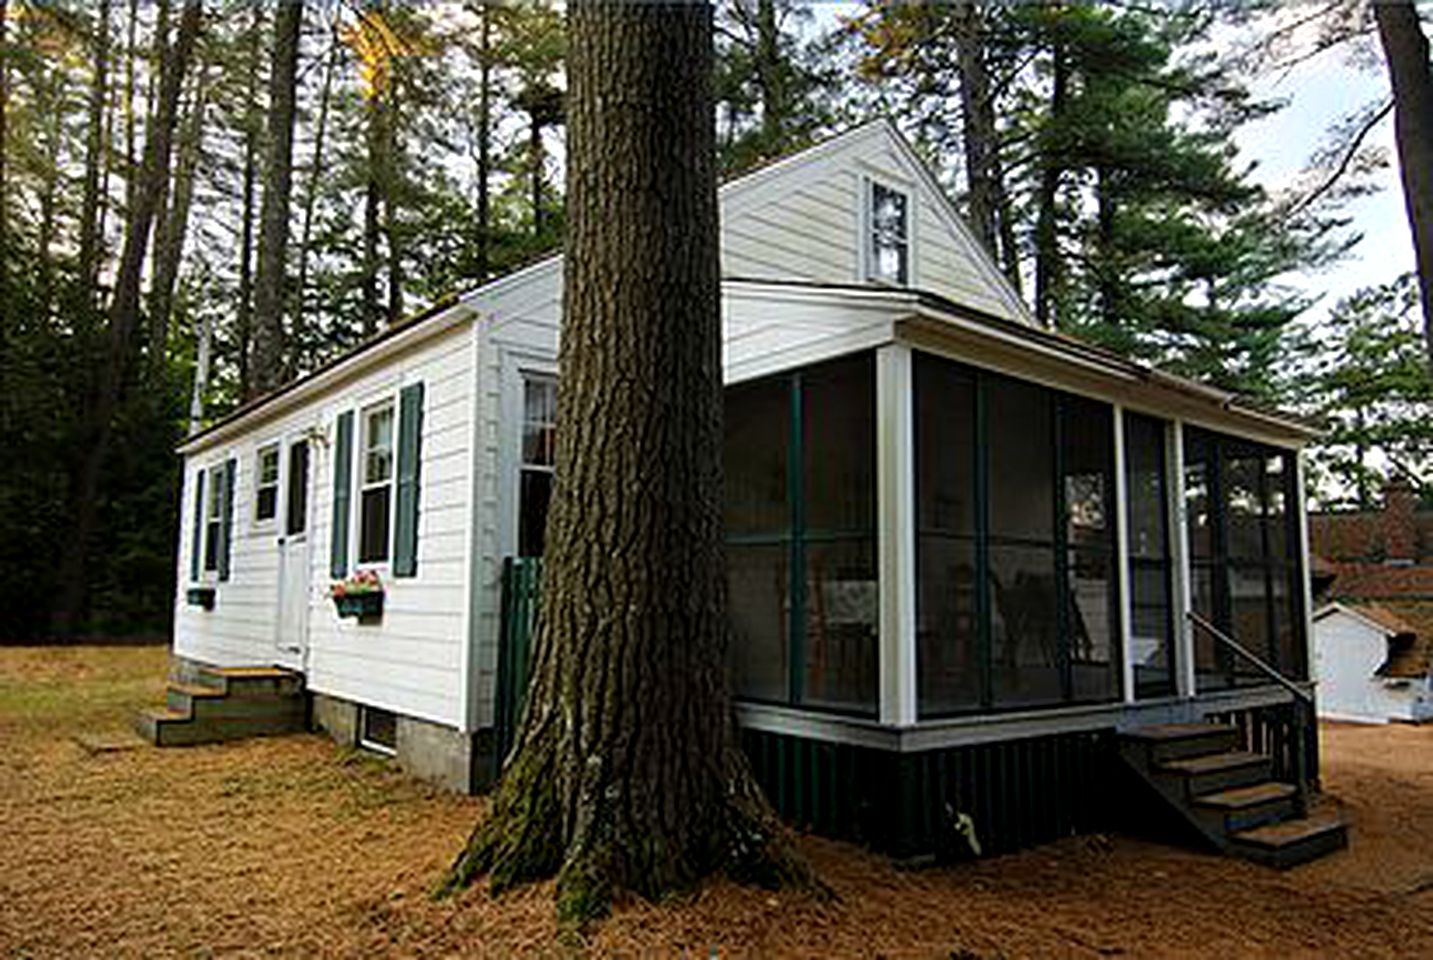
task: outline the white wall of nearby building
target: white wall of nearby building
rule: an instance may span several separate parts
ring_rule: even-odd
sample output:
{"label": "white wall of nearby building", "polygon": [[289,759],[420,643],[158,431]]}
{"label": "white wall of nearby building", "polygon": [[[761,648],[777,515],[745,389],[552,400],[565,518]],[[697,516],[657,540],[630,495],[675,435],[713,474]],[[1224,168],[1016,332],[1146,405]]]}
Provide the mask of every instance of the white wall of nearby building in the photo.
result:
{"label": "white wall of nearby building", "polygon": [[1433,718],[1433,690],[1428,679],[1400,679],[1379,677],[1375,673],[1388,657],[1388,633],[1375,624],[1339,607],[1321,612],[1315,619],[1314,636],[1317,689],[1318,716],[1328,719],[1383,724],[1392,720],[1416,722]]}

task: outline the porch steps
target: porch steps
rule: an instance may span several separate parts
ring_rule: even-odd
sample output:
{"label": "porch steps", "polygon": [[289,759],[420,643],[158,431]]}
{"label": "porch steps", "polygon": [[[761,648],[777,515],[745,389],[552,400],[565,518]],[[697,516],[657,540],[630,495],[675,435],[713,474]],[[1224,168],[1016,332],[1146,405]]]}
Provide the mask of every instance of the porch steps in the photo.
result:
{"label": "porch steps", "polygon": [[301,674],[272,667],[246,667],[230,668],[202,667],[195,682],[170,682],[164,707],[141,710],[136,720],[136,732],[147,742],[160,746],[175,746],[209,743],[302,731],[306,725],[306,708]]}
{"label": "porch steps", "polygon": [[1273,760],[1265,755],[1244,750],[1238,728],[1222,724],[1190,723],[1149,726],[1130,730],[1120,735],[1120,753],[1126,764],[1216,850],[1283,870],[1345,848],[1348,828],[1336,811],[1327,808],[1311,810],[1299,817],[1296,786],[1273,779]]}

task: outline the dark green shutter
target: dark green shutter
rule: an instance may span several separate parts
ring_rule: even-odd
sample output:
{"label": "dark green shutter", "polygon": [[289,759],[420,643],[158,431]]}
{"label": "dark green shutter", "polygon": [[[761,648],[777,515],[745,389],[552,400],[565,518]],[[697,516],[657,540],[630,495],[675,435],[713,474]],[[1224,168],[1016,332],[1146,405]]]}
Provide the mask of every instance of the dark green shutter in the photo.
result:
{"label": "dark green shutter", "polygon": [[337,433],[334,463],[332,527],[331,548],[331,576],[335,579],[343,579],[347,574],[348,542],[348,530],[350,511],[350,493],[354,415],[351,410],[340,415],[337,420]]}
{"label": "dark green shutter", "polygon": [[202,566],[204,509],[204,487],[205,471],[201,469],[195,473],[196,488],[195,493],[195,510],[192,527],[190,577],[191,581],[196,582],[200,581]]}
{"label": "dark green shutter", "polygon": [[237,466],[237,461],[231,458],[225,462],[222,485],[221,546],[218,561],[218,580],[227,581],[230,576],[230,556],[231,552],[233,505]]}
{"label": "dark green shutter", "polygon": [[396,509],[393,575],[397,577],[414,577],[417,571],[417,556],[423,384],[417,383],[404,388],[400,393],[400,404],[397,461],[397,505]]}

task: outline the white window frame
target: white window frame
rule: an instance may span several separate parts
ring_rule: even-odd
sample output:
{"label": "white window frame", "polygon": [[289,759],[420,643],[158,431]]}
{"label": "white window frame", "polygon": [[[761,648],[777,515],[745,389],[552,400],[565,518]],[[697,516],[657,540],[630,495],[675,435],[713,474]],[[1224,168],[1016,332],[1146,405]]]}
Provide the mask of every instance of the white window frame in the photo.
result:
{"label": "white window frame", "polygon": [[[220,495],[225,469],[225,461],[221,459],[202,467],[205,487],[203,499],[200,542],[198,546],[200,553],[200,582],[210,584],[217,581],[221,559],[218,552],[224,519],[223,500]],[[209,564],[209,552],[212,546],[214,553],[214,563]]]}
{"label": "white window frame", "polygon": [[[555,475],[556,407],[557,374],[555,370],[523,367],[519,369],[518,408],[518,429],[516,459],[517,483],[515,487],[515,522],[513,548],[515,554],[519,551],[522,528],[522,478],[525,473],[544,473],[551,477]],[[528,463],[525,456],[525,434],[528,423],[526,399],[528,384],[541,382],[550,384],[554,392],[553,418],[550,422],[554,439],[553,460],[551,464]],[[550,421],[530,421],[546,424]]]}
{"label": "white window frame", "polygon": [[[256,446],[254,453],[254,486],[252,494],[252,509],[249,515],[252,525],[257,528],[268,528],[274,526],[281,511],[281,500],[285,468],[283,454],[283,445],[279,439],[274,439]],[[273,512],[269,517],[259,517],[259,505],[261,492],[270,487],[274,489]],[[275,455],[275,471],[272,483],[263,483],[263,456],[270,451]]]}
{"label": "white window frame", "polygon": [[[907,288],[916,286],[916,239],[918,214],[916,193],[910,185],[896,182],[889,178],[864,174],[860,179],[860,235],[858,239],[860,275],[860,282],[892,287]],[[877,187],[901,195],[905,200],[905,234],[903,238],[906,255],[904,280],[894,280],[877,275],[874,245],[874,192]]]}
{"label": "white window frame", "polygon": [[[351,566],[355,569],[371,569],[386,570],[393,562],[396,510],[396,485],[399,420],[399,405],[397,391],[384,391],[361,404],[356,409],[357,425],[352,464],[354,479],[350,523],[353,534],[350,538]],[[371,489],[376,489],[384,485],[389,486],[387,536],[382,559],[362,560],[364,494]],[[390,458],[389,477],[384,481],[370,484],[367,480],[367,467],[369,415],[385,407],[392,413],[389,454]]]}

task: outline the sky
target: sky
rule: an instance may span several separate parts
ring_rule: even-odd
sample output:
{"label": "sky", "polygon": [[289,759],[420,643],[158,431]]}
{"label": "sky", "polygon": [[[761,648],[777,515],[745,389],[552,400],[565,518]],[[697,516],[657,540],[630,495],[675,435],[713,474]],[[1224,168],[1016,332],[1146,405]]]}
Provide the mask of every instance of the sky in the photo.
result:
{"label": "sky", "polygon": [[[1254,88],[1257,95],[1288,99],[1288,106],[1272,115],[1249,125],[1237,136],[1243,159],[1257,162],[1254,177],[1271,190],[1283,189],[1301,171],[1333,122],[1366,104],[1388,96],[1388,78],[1382,70],[1354,67],[1338,52],[1328,52],[1282,76],[1269,77]],[[1350,202],[1344,212],[1354,220],[1350,227],[1364,237],[1345,260],[1320,273],[1306,273],[1288,278],[1292,284],[1323,299],[1311,312],[1313,318],[1323,315],[1340,299],[1363,287],[1388,282],[1416,267],[1398,171],[1393,119],[1391,113],[1371,132],[1366,142],[1384,148],[1389,164],[1372,179],[1382,189]]]}

